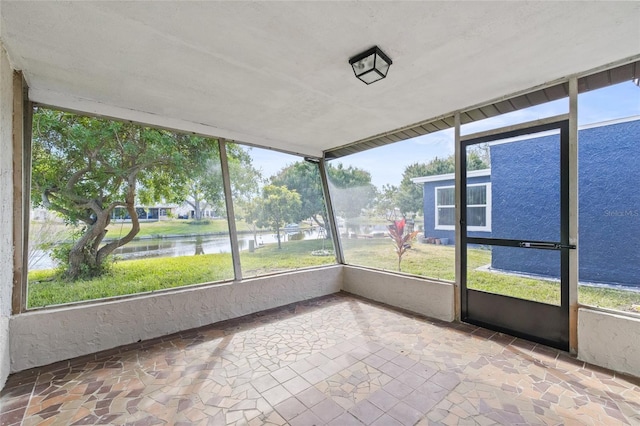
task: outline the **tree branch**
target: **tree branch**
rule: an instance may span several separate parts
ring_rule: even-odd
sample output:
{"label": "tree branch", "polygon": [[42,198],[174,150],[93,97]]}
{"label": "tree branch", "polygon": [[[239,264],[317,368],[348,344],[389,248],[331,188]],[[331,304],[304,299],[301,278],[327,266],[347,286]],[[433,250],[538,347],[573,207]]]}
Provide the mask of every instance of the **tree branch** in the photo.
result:
{"label": "tree branch", "polygon": [[109,213],[109,214],[117,207],[125,207],[127,206],[125,202],[116,201],[118,202],[113,202],[107,206],[108,207],[104,209],[104,211]]}
{"label": "tree branch", "polygon": [[71,192],[74,185],[75,186],[76,185],[82,176],[91,170],[91,166],[90,162],[87,166],[75,172],[69,179],[66,185],[66,187],[67,191]]}
{"label": "tree branch", "polygon": [[131,173],[128,178],[128,185],[127,194],[125,198],[125,204],[128,212],[131,218],[132,226],[131,230],[123,237],[117,240],[115,240],[107,244],[100,249],[97,254],[97,260],[99,264],[112,252],[116,249],[130,242],[138,233],[140,229],[140,225],[137,213],[135,209],[136,177],[136,173]]}
{"label": "tree branch", "polygon": [[45,193],[47,197],[63,198],[57,193],[59,193],[63,195],[71,201],[79,205],[82,205],[90,202],[91,200],[87,198],[82,197],[72,192],[64,191],[58,188],[48,188],[43,191],[43,196]]}
{"label": "tree branch", "polygon": [[[51,202],[49,198],[50,195],[56,196],[52,194],[47,191],[43,191],[41,197],[43,206],[47,209],[53,210],[66,216],[71,218],[75,216],[75,213],[61,206]],[[93,222],[89,216],[83,217],[78,217],[78,219],[89,225]]]}

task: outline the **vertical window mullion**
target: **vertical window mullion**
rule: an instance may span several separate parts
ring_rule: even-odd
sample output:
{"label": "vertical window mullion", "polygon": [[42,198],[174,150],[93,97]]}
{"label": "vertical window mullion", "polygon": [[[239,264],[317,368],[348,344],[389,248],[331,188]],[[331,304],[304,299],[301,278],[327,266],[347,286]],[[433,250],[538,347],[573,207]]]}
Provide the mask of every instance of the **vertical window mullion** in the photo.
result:
{"label": "vertical window mullion", "polygon": [[223,139],[218,141],[219,146],[220,158],[225,199],[227,218],[232,256],[234,275],[235,280],[238,281],[242,280],[242,271],[236,223],[234,219],[235,215],[232,194],[227,154],[226,149],[226,143]]}

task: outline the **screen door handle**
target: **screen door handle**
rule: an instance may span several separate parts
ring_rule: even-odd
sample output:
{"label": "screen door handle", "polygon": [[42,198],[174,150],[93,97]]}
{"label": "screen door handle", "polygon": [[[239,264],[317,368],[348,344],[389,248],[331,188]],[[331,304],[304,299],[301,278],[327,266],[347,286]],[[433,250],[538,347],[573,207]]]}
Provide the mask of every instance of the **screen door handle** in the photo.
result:
{"label": "screen door handle", "polygon": [[571,249],[575,249],[577,247],[574,245],[567,245],[558,243],[546,242],[528,242],[524,241],[519,243],[519,246],[523,248],[541,249],[554,250],[559,250],[565,248]]}

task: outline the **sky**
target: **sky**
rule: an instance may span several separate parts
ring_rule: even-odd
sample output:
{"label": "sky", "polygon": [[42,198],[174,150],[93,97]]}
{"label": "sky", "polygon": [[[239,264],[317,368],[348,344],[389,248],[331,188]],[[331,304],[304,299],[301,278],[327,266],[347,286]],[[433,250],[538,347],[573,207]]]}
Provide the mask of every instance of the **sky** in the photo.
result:
{"label": "sky", "polygon": [[[372,176],[372,183],[379,188],[386,184],[399,185],[403,172],[407,165],[418,162],[425,163],[436,157],[446,157],[454,153],[454,133],[453,128],[370,150],[331,161],[333,165],[342,162],[346,166],[354,166],[370,172]],[[578,98],[578,126],[634,116],[640,116],[640,88],[631,81],[580,94]],[[461,131],[463,135],[568,113],[568,98],[471,123],[462,126]],[[287,165],[299,161],[299,157],[256,148],[251,150],[255,166],[261,169],[265,177],[270,177]]]}

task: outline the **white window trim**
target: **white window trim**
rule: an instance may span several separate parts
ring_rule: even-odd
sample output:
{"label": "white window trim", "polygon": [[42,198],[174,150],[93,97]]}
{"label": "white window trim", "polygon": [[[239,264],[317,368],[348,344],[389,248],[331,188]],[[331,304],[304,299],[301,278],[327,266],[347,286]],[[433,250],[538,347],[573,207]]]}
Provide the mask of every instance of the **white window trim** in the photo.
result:
{"label": "white window trim", "polygon": [[[467,205],[467,207],[486,207],[486,226],[468,226],[467,231],[487,232],[491,232],[492,203],[491,194],[491,182],[484,182],[486,183],[471,184],[466,187],[482,186],[486,186],[486,204],[479,204]],[[438,207],[450,207],[455,208],[455,205],[438,206],[437,202],[438,198],[438,189],[446,189],[455,188],[455,186],[452,185],[448,186],[440,186],[434,188],[434,230],[445,230],[450,231],[455,230],[455,225],[438,225]]]}
{"label": "white window trim", "polygon": [[439,216],[438,207],[451,207],[455,209],[455,205],[450,205],[438,206],[438,190],[450,189],[453,188],[455,193],[455,186],[451,185],[449,186],[442,186],[434,188],[434,221],[435,219],[434,228],[436,230],[455,230],[455,225],[439,225]]}

